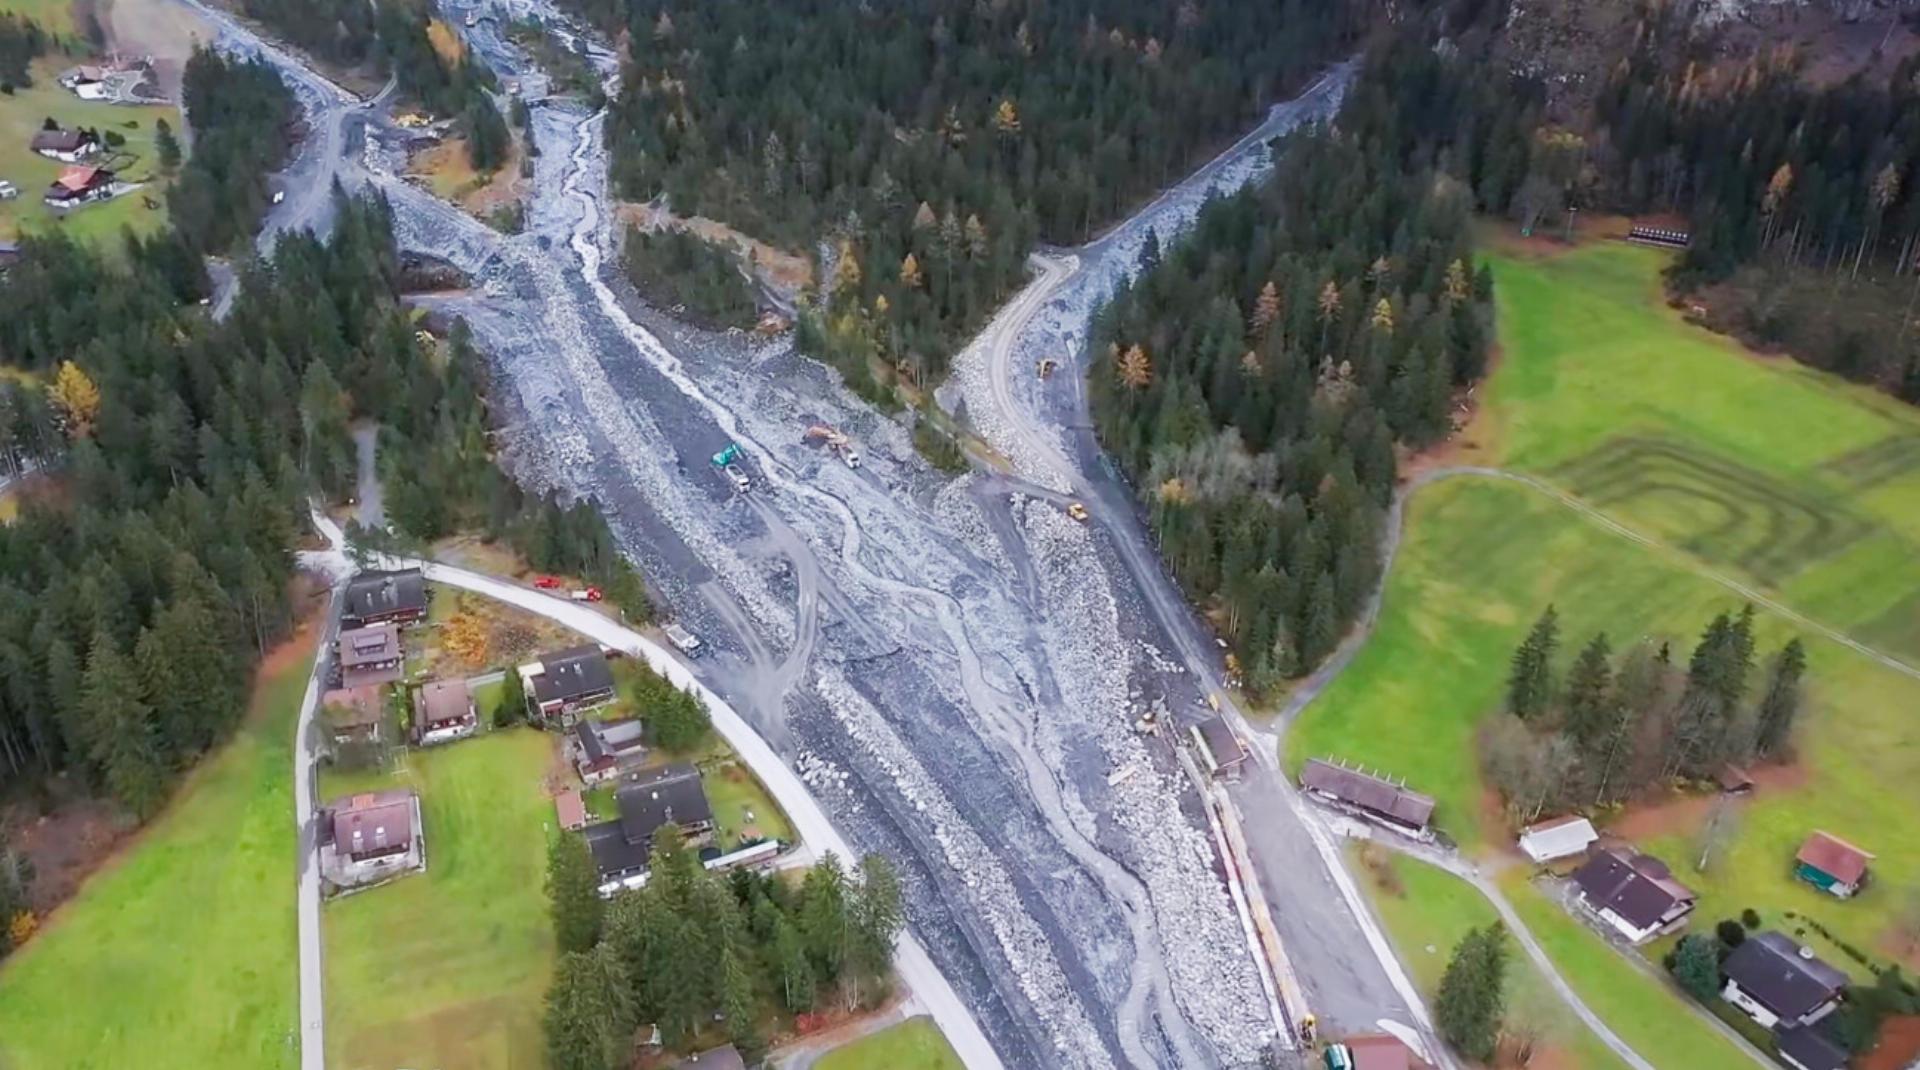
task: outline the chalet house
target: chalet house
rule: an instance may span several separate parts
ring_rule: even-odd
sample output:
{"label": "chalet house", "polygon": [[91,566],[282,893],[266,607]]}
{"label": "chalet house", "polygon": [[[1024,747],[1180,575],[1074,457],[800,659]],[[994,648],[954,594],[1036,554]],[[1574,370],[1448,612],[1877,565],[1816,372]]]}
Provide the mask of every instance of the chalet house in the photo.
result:
{"label": "chalet house", "polygon": [[341,631],[336,640],[336,655],[342,688],[352,688],[394,682],[402,678],[405,654],[397,627],[391,624],[381,624]]}
{"label": "chalet house", "polygon": [[1433,798],[1409,790],[1382,777],[1317,759],[1309,759],[1301,774],[1301,784],[1309,794],[1340,808],[1422,839],[1431,837],[1430,821],[1435,804]]}
{"label": "chalet house", "polygon": [[1863,886],[1868,877],[1868,866],[1875,856],[1824,831],[1815,831],[1804,843],[1796,856],[1794,876],[1838,898],[1849,898]]}
{"label": "chalet house", "polygon": [[583,782],[590,785],[603,782],[639,768],[647,756],[642,722],[634,719],[602,721],[583,718],[575,723],[568,745],[570,756]]}
{"label": "chalet house", "polygon": [[1849,980],[1844,973],[1818,958],[1814,952],[1781,933],[1769,930],[1747,939],[1726,958],[1721,967],[1726,981],[1722,996],[1764,1028],[1810,1026],[1836,1010]]}
{"label": "chalet house", "polygon": [[336,744],[355,742],[378,742],[382,736],[385,708],[382,689],[375,684],[327,691],[322,698],[323,717]]}
{"label": "chalet house", "polygon": [[71,164],[76,163],[97,153],[101,146],[98,136],[92,130],[75,130],[57,129],[37,131],[31,142],[32,151],[44,157]]}
{"label": "chalet house", "polygon": [[1524,830],[1518,840],[1518,846],[1533,862],[1542,863],[1584,853],[1599,836],[1588,819],[1577,816],[1568,816],[1532,826]]}
{"label": "chalet house", "polygon": [[358,794],[332,802],[321,816],[321,868],[324,879],[337,890],[377,883],[425,866],[420,811],[417,797],[409,790],[393,790]]}
{"label": "chalet house", "polygon": [[74,164],[64,169],[56,180],[49,185],[43,197],[43,203],[52,209],[67,209],[112,198],[116,184],[115,174],[108,169]]}
{"label": "chalet house", "polygon": [[477,715],[469,687],[464,679],[430,681],[414,692],[413,732],[416,743],[424,747],[471,736],[477,730]]}
{"label": "chalet house", "polygon": [[1682,927],[1696,905],[1697,895],[1673,878],[1664,861],[1627,849],[1611,848],[1598,851],[1572,878],[1586,907],[1635,945]]}
{"label": "chalet house", "polygon": [[1224,780],[1237,780],[1241,769],[1249,755],[1243,743],[1221,715],[1214,714],[1189,729],[1197,751],[1205,761],[1207,770],[1214,778]]}
{"label": "chalet house", "polygon": [[708,842],[714,829],[713,814],[697,770],[689,764],[669,765],[619,789],[615,796],[620,818],[587,827],[585,836],[602,878],[601,893],[608,896],[622,887],[639,887],[645,883],[654,834],[669,822],[679,826],[690,845]]}
{"label": "chalet house", "polygon": [[63,72],[58,79],[62,85],[84,100],[96,100],[105,99],[108,94],[106,82],[110,72],[98,66],[90,65],[81,65]]}
{"label": "chalet house", "polygon": [[544,655],[539,660],[518,666],[530,718],[567,727],[572,724],[580,712],[610,703],[615,698],[615,685],[606,655],[599,646],[588,644]]}
{"label": "chalet house", "polygon": [[375,624],[390,623],[402,626],[424,620],[428,614],[428,594],[423,574],[418,568],[395,571],[370,571],[361,573],[349,582],[344,595],[341,619],[343,628],[357,628]]}
{"label": "chalet house", "polygon": [[1816,1028],[1805,1026],[1796,1026],[1784,1029],[1777,1029],[1774,1033],[1775,1050],[1782,1061],[1797,1070],[1844,1070],[1850,1064],[1850,1054],[1845,1048]]}

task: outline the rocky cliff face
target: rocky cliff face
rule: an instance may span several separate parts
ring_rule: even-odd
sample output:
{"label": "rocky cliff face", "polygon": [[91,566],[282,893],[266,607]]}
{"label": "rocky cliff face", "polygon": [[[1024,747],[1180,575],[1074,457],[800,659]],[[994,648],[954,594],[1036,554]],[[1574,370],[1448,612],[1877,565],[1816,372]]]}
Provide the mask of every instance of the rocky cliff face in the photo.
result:
{"label": "rocky cliff face", "polygon": [[1920,14],[1920,0],[1701,0],[1697,17],[1702,24],[1713,25],[1732,20],[1749,18],[1775,10],[1798,8],[1827,13],[1847,23],[1907,14]]}

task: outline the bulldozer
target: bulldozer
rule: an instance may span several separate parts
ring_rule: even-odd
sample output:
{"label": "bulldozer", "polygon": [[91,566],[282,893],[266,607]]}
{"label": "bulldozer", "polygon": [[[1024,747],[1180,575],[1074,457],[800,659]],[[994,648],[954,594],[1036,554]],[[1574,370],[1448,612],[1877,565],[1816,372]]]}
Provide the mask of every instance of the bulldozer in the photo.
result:
{"label": "bulldozer", "polygon": [[842,459],[847,467],[856,469],[860,467],[860,456],[857,449],[846,435],[826,425],[815,424],[808,427],[804,435],[805,441],[823,441],[829,449]]}
{"label": "bulldozer", "polygon": [[1072,519],[1083,524],[1088,522],[1090,514],[1086,507],[1081,502],[1073,501],[1066,506],[1066,513]]}
{"label": "bulldozer", "polygon": [[1043,358],[1037,362],[1037,375],[1041,381],[1049,380],[1058,365],[1056,360],[1049,358]]}

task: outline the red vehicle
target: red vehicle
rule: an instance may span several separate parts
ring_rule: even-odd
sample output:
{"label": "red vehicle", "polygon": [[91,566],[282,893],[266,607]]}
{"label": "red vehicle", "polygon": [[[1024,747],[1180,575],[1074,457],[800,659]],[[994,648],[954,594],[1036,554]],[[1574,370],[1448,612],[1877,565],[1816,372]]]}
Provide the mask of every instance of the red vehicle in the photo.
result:
{"label": "red vehicle", "polygon": [[549,575],[540,575],[533,581],[536,588],[546,590],[559,589],[562,585],[562,581],[557,577]]}
{"label": "red vehicle", "polygon": [[583,589],[571,591],[569,596],[575,601],[598,602],[603,601],[603,593],[599,587],[590,586]]}

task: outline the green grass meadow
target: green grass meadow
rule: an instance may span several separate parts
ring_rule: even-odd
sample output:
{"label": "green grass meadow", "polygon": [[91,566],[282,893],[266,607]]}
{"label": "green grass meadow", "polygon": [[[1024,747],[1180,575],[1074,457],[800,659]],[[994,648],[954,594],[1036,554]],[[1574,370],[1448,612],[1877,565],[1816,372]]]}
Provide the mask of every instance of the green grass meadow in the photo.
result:
{"label": "green grass meadow", "polygon": [[926,1017],[915,1017],[827,1053],[814,1063],[815,1070],[960,1070],[963,1064],[932,1020]]}
{"label": "green grass meadow", "polygon": [[[1360,882],[1400,956],[1426,1000],[1435,995],[1453,948],[1469,931],[1497,920],[1493,907],[1476,889],[1438,868],[1411,859],[1379,852],[1371,856],[1371,863],[1353,867],[1363,875]],[[1510,1029],[1528,1029],[1559,1056],[1545,1065],[1593,1070],[1624,1070],[1625,1064],[1562,1003],[1520,948],[1510,942],[1506,1021]]]}
{"label": "green grass meadow", "polygon": [[304,654],[259,683],[251,716],[233,740],[195,770],[168,808],[46,922],[44,930],[0,969],[0,1067],[12,1068],[246,1070],[298,1065],[292,734],[311,665],[311,640]]}
{"label": "green grass meadow", "polygon": [[[86,126],[117,133],[127,140],[123,147],[106,149],[102,158],[125,153],[133,159],[118,170],[123,177],[138,182],[158,177],[153,139],[156,119],[165,118],[178,135],[184,127],[177,109],[169,106],[124,106],[78,99],[55,80],[60,69],[80,60],[56,57],[35,62],[33,86],[0,98],[0,177],[20,188],[19,198],[0,202],[0,239],[59,230],[83,241],[116,245],[124,227],[143,235],[163,229],[167,222],[162,181],[109,201],[56,214],[42,203],[41,195],[67,165],[32,153],[29,142],[49,116],[67,128]],[[144,199],[150,198],[162,207],[147,208]]]}
{"label": "green grass meadow", "polygon": [[524,727],[409,753],[399,768],[389,774],[326,778],[325,794],[407,785],[422,796],[428,870],[324,905],[328,1063],[336,1070],[386,1070],[410,1066],[501,1070],[544,1066],[540,1003],[556,956],[543,888],[547,837],[555,819],[543,780],[552,760],[552,737]]}
{"label": "green grass meadow", "polygon": [[[1480,414],[1459,438],[1457,461],[1535,474],[1661,545],[1639,544],[1526,485],[1481,476],[1441,480],[1414,495],[1376,629],[1346,671],[1305,711],[1289,735],[1288,766],[1328,754],[1382,769],[1439,799],[1436,822],[1471,855],[1508,846],[1511,834],[1479,776],[1474,733],[1501,701],[1509,654],[1548,602],[1561,611],[1564,661],[1596,630],[1606,630],[1616,649],[1668,637],[1682,660],[1711,616],[1744,601],[1715,576],[1750,585],[1808,618],[1910,664],[1920,664],[1920,411],[1778,358],[1761,358],[1686,322],[1661,302],[1659,252],[1610,243],[1545,257],[1493,256],[1501,348],[1497,369],[1479,392]],[[1791,934],[1790,909],[1811,917],[1879,961],[1899,952],[1895,921],[1920,891],[1920,731],[1920,683],[1783,616],[1761,609],[1757,633],[1763,657],[1797,634],[1809,647],[1808,700],[1797,735],[1798,769],[1768,781],[1740,810],[1734,836],[1703,873],[1693,865],[1705,806],[1677,807],[1643,828],[1642,847],[1670,861],[1679,877],[1702,893],[1702,924],[1752,908]],[[1682,1031],[1677,1003],[1520,879],[1510,895],[1587,1000],[1650,1059],[1669,1046],[1658,1030]],[[1789,879],[1792,853],[1813,828],[1823,828],[1878,853],[1874,884],[1850,903],[1829,899]],[[1804,936],[1834,964],[1864,975],[1862,967],[1809,930]]]}

